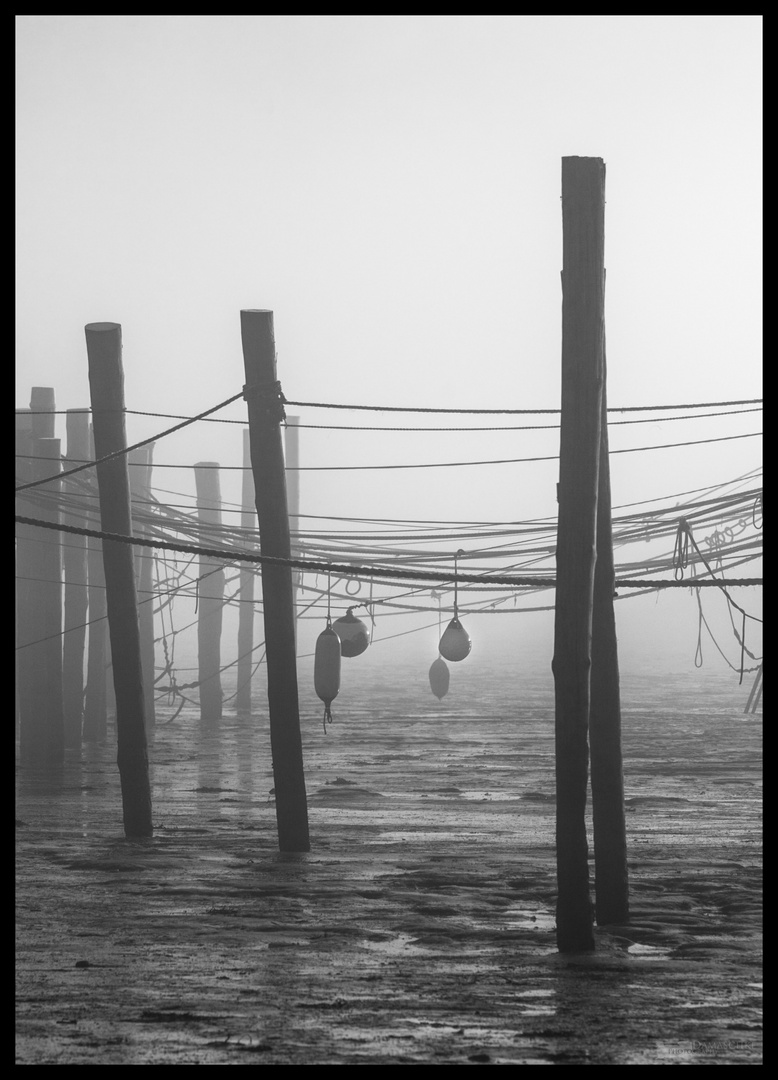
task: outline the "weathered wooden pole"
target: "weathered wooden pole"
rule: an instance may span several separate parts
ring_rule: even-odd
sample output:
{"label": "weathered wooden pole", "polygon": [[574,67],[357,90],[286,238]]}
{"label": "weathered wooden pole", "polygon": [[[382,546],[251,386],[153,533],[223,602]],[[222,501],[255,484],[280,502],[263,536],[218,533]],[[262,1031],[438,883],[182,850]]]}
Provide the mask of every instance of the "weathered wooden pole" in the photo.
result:
{"label": "weathered wooden pole", "polygon": [[[89,630],[87,652],[87,680],[85,693],[82,737],[85,742],[104,742],[107,735],[107,673],[109,652],[105,579],[103,563],[102,540],[89,537],[87,548]],[[102,530],[99,501],[93,504],[93,515],[90,527],[96,531]],[[93,426],[90,424],[90,441],[89,458],[95,460]],[[93,489],[97,498],[97,483],[90,470],[88,475],[94,480]]]}
{"label": "weathered wooden pole", "polygon": [[[239,613],[236,710],[240,714],[249,714],[251,710],[254,636],[254,618],[255,572],[253,567],[242,562],[239,577]],[[241,516],[242,544],[247,548],[254,546],[250,538],[252,533],[256,533],[256,503],[251,469],[250,432],[246,427],[243,431],[243,460]]]}
{"label": "weathered wooden pole", "polygon": [[[64,585],[63,689],[64,735],[66,748],[77,748],[81,746],[84,705],[84,657],[88,608],[88,581],[86,537],[66,533],[63,546]],[[69,409],[66,415],[66,432],[67,438],[66,471],[89,459],[89,409]],[[64,481],[70,507],[63,514],[63,523],[88,528],[86,509],[80,497],[84,489],[83,474]]]}
{"label": "weathered wooden pole", "polygon": [[31,393],[30,404],[33,438],[55,438],[55,390],[50,387],[31,387]]}
{"label": "weathered wooden pole", "polygon": [[[220,672],[221,662],[221,636],[223,619],[225,576],[223,565],[208,556],[200,556],[198,590],[198,675],[201,719],[212,721],[222,718],[223,693]],[[221,513],[221,501],[218,462],[199,462],[194,465],[195,474],[200,544],[212,547],[220,543]]]}
{"label": "weathered wooden pole", "polygon": [[[37,529],[33,533],[29,591],[31,645],[25,650],[32,677],[28,698],[30,711],[27,722],[20,727],[20,758],[41,766],[56,766],[62,762],[64,754],[64,725],[62,703],[62,561],[61,537],[54,533]],[[32,387],[30,398],[31,435],[29,445],[31,478],[34,482],[61,472],[60,440],[55,438],[55,393],[52,387]],[[60,517],[58,503],[61,493],[61,481],[57,479],[35,489],[32,496],[33,516],[57,523]]]}
{"label": "weathered wooden pole", "polygon": [[[60,765],[64,757],[64,734],[62,664],[62,568],[60,536],[55,532],[38,529],[33,546],[34,561],[27,596],[32,615],[29,630],[32,636],[26,649],[32,680],[26,701],[30,712],[20,715],[20,758],[25,763],[46,767]],[[32,481],[58,476],[62,467],[60,440],[55,438],[32,438],[31,443]],[[60,519],[59,504],[61,481],[57,478],[36,489],[35,516],[45,521],[58,523]],[[33,414],[33,432],[36,425]]]}
{"label": "weathered wooden pole", "polygon": [[[125,836],[129,838],[153,835],[139,627],[132,547],[127,543],[103,540],[103,553],[107,606],[116,700],[117,758],[121,781]],[[120,325],[114,322],[89,323],[85,328],[87,348],[96,459],[126,450],[124,390]],[[125,452],[97,466],[102,531],[129,536],[132,532],[128,465]]]}
{"label": "weathered wooden pole", "polygon": [[596,538],[604,341],[604,235],[605,167],[601,158],[562,158],[563,262],[563,311],[562,378],[554,656],[552,665],[555,681],[556,800],[557,804],[556,837],[558,889],[557,914],[557,945],[561,952],[594,950],[593,913],[589,891],[588,848],[585,814],[587,797],[592,615]]}
{"label": "weathered wooden pole", "polygon": [[[309,851],[310,844],[300,725],[296,659],[294,603],[291,566],[265,563],[261,566],[271,739],[279,845],[281,852]],[[283,398],[277,377],[273,320],[273,312],[264,310],[242,310],[241,327],[246,382],[245,393],[248,410],[252,464],[262,555],[290,560],[290,537],[283,449],[280,424],[284,417]]]}
{"label": "weathered wooden pole", "polygon": [[595,861],[595,910],[598,926],[629,921],[629,899],[622,752],[618,649],[614,613],[615,571],[613,554],[608,430],[607,421],[607,378],[604,348],[599,475],[597,509],[597,546],[593,598],[589,732],[590,736],[592,811]]}
{"label": "weathered wooden pole", "polygon": [[[155,730],[155,698],[154,694],[155,662],[154,627],[153,608],[154,604],[153,581],[154,557],[153,548],[137,547],[134,552],[134,559],[138,607],[146,727],[148,736]],[[150,502],[153,453],[155,442],[135,449],[129,456],[131,494],[147,508]],[[147,535],[147,530],[142,527],[135,527],[135,534],[139,536]]]}
{"label": "weathered wooden pole", "polygon": [[[35,672],[31,643],[36,640],[34,625],[36,616],[30,599],[32,582],[35,572],[35,535],[40,536],[40,530],[32,526],[16,523],[16,612],[17,674],[16,697],[17,719],[20,728],[22,723],[22,717],[29,717]],[[23,486],[33,480],[31,456],[32,418],[29,409],[17,410],[15,427],[16,477],[17,486]],[[16,511],[20,516],[37,517],[37,510],[25,493],[16,496]]]}
{"label": "weathered wooden pole", "polygon": [[[287,486],[290,527],[290,549],[295,557],[299,557],[300,553],[297,538],[300,528],[300,485],[299,462],[299,416],[288,416],[284,432]],[[299,571],[293,569],[293,593],[295,608],[295,627],[297,627],[297,601],[301,575]]]}

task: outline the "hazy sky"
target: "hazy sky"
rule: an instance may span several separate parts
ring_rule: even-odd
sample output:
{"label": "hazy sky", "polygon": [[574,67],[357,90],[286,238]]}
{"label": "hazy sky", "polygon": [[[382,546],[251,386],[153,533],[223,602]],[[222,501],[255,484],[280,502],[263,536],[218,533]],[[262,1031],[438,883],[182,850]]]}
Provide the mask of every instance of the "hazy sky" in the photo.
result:
{"label": "hazy sky", "polygon": [[[558,408],[560,395],[561,303],[561,158],[572,155],[603,157],[607,168],[606,224],[608,391],[611,406],[761,398],[762,19],[755,16],[17,16],[17,406],[28,406],[31,385],[54,386],[59,409],[89,404],[84,324],[105,319],[122,323],[127,408],[191,415],[237,393],[244,381],[238,312],[247,306],[274,310],[279,377],[289,400],[453,407]],[[556,462],[458,469],[302,475],[303,510],[312,513],[451,520],[516,520],[555,514]],[[499,433],[304,432],[301,441],[302,464],[374,464],[555,455],[559,433],[551,431]],[[613,457],[615,505],[721,483],[760,465],[761,440],[753,439]],[[613,428],[611,449],[759,431],[759,413],[739,417]],[[154,462],[241,464],[239,426],[203,425],[157,445]],[[309,423],[386,423],[373,414],[292,410]],[[129,417],[131,441],[173,422]],[[163,482],[172,490],[191,489],[191,478],[171,469]],[[389,416],[389,424],[419,424],[419,417]],[[237,473],[225,481],[228,495],[237,490]],[[223,415],[245,417],[239,403]]]}

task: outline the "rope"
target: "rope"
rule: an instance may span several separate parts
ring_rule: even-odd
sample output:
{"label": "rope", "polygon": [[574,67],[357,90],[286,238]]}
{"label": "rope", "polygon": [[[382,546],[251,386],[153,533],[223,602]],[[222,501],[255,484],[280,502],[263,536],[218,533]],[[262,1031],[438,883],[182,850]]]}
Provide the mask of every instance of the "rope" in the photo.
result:
{"label": "rope", "polygon": [[[293,407],[337,409],[388,412],[461,414],[481,415],[486,414],[515,415],[546,414],[560,414],[562,409],[484,409],[438,408],[362,405],[291,401],[287,399],[286,404]],[[624,407],[609,407],[608,412],[659,411],[664,410],[735,406],[740,405],[762,404],[762,398],[745,400],[671,405]]]}
{"label": "rope", "polygon": [[[462,467],[555,461],[559,461],[559,454],[508,459],[499,459],[434,463],[420,463],[381,465],[343,466],[285,466],[285,472],[318,471],[376,471],[410,469]],[[610,455],[707,444],[762,436],[762,431],[738,435],[647,446],[609,450]],[[84,468],[101,463],[128,451],[121,451],[95,462],[90,462],[75,469],[30,484],[18,486],[15,490],[18,492],[52,480],[60,479]],[[229,466],[215,464],[198,466],[203,469],[249,472],[253,470],[250,466]],[[192,469],[191,464],[154,463],[154,469]],[[129,449],[134,449],[144,443],[139,443]]]}
{"label": "rope", "polygon": [[[295,407],[326,408],[333,409],[401,412],[457,414],[509,414],[518,415],[541,414],[560,414],[562,409],[457,409],[333,404],[314,402],[298,402],[285,400],[285,404]],[[742,399],[744,400],[653,406],[618,407],[609,406],[607,412],[664,411],[678,409],[691,409],[714,408],[745,405],[763,405],[763,399]],[[20,415],[65,415],[71,412],[92,413],[90,408],[66,410],[33,410],[25,408],[16,408],[16,413]],[[169,414],[147,411],[124,409],[126,414],[163,418],[189,419],[194,420],[206,418],[208,414],[204,413],[197,417],[186,417],[180,414]],[[246,420],[232,420],[220,418],[211,422],[241,424],[246,425]],[[231,402],[242,396],[242,393],[230,399]],[[120,410],[104,410],[109,413]]]}
{"label": "rope", "polygon": [[[702,642],[702,625],[704,625],[715,647],[729,668],[734,671],[739,671],[730,661],[717,642],[703,613],[701,599],[700,595],[695,582],[695,590],[697,599],[699,615],[698,616],[698,638],[694,661],[695,667],[699,668],[703,666]],[[742,673],[757,671],[757,667],[746,669],[742,668],[742,657],[741,659],[741,684],[742,682]],[[753,656],[751,656],[755,660],[759,659]]]}
{"label": "rope", "polygon": [[[680,519],[685,527],[685,534],[687,539],[687,543],[690,542],[709,574],[714,578],[715,572],[708,562],[695,541],[692,531],[688,523],[685,519]],[[729,603],[745,616],[746,614],[743,609],[732,599],[722,586],[722,591],[726,597]],[[754,616],[748,615],[752,620],[761,623],[764,621]],[[679,523],[679,536],[681,531],[681,523]],[[720,587],[725,583],[719,582]],[[681,576],[684,570],[681,567]],[[686,563],[682,564],[685,568]],[[687,562],[688,560],[688,551],[687,553]]]}
{"label": "rope", "polygon": [[333,724],[333,719],[331,711],[331,703],[325,703],[323,717],[323,726],[324,734],[327,735],[327,724]]}
{"label": "rope", "polygon": [[[77,527],[16,515],[15,519],[18,523],[32,525],[47,529],[83,535],[115,542],[193,554],[201,554],[229,562],[247,562],[275,566],[286,566],[321,573],[333,572],[346,577],[359,576],[408,581],[452,582],[451,573],[424,571],[411,572],[406,570],[356,565],[327,563],[311,560],[284,558],[230,550],[205,548],[194,545],[186,545],[153,539],[145,539]],[[491,576],[486,579],[483,574],[461,574],[458,579],[476,584],[542,587],[555,587],[557,579],[550,577],[517,577]],[[647,580],[616,579],[616,586],[634,588],[651,588],[690,587],[689,582],[666,580]],[[695,580],[695,586],[762,586],[762,577],[722,581]]]}
{"label": "rope", "polygon": [[116,451],[97,460],[88,462],[68,471],[58,473],[52,476],[15,487],[17,492],[37,487],[55,480],[59,480],[73,475],[91,467],[128,454],[132,451],[164,437],[197,421],[243,397],[243,392],[241,392],[202,413],[151,437],[140,441],[128,447]]}
{"label": "rope", "polygon": [[[305,430],[408,432],[502,432],[541,430],[559,430],[559,424],[547,424],[511,426],[437,426],[431,427],[409,426],[341,425],[295,423],[289,424],[288,419],[285,426]],[[720,412],[674,416],[660,421],[656,419],[634,419],[609,422],[611,426],[617,426],[696,419],[705,419],[744,414],[763,410],[760,406],[755,408],[731,410]],[[128,409],[126,414],[173,419],[187,419],[181,414],[163,414]],[[240,425],[246,427],[249,421],[210,417],[204,422]]]}

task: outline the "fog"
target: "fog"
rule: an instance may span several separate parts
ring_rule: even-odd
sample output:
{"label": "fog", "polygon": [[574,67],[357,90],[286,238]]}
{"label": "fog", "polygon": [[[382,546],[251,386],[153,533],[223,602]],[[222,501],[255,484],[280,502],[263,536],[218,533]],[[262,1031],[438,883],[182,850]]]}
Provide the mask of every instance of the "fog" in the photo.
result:
{"label": "fog", "polygon": [[[16,407],[28,407],[31,386],[53,386],[59,410],[89,405],[84,324],[112,320],[122,325],[128,436],[133,443],[239,393],[244,380],[239,314],[244,307],[273,310],[281,385],[288,401],[447,409],[559,409],[561,304],[561,158],[574,155],[603,157],[607,168],[606,223],[608,399],[612,408],[761,400],[761,16],[114,16],[16,16],[16,156]],[[301,419],[300,474],[300,513],[349,519],[483,523],[555,521],[559,417],[486,417],[325,410],[293,404],[286,411]],[[687,409],[629,426],[614,412],[610,436],[614,514],[685,503],[744,477],[726,491],[761,487],[761,413],[729,411],[706,419]],[[742,661],[725,596],[708,588],[701,603],[726,660],[707,634],[692,590],[620,598],[616,605],[621,661],[626,670],[695,671],[700,639],[704,663],[721,672]],[[157,442],[153,483],[165,502],[192,504],[194,461],[219,461],[225,503],[239,505],[242,426],[202,422]],[[478,655],[550,666],[554,612],[477,614],[467,592],[460,598]],[[426,613],[376,615],[376,653],[430,664],[437,649],[436,604],[426,592]],[[487,427],[528,426],[512,431],[344,431],[311,426]],[[672,537],[622,553],[625,561],[672,554]],[[730,591],[751,614],[761,617],[761,588]],[[301,633],[301,652],[325,619],[321,600]],[[476,536],[435,545],[474,558]],[[512,463],[398,469],[385,466],[507,460]],[[747,645],[761,657],[761,624],[752,622]],[[237,401],[219,417],[246,421],[245,404]],[[346,465],[381,466],[381,471],[317,471]],[[760,576],[761,561],[733,570],[737,576]],[[311,516],[303,529],[336,527]],[[552,605],[548,590],[525,602]]]}

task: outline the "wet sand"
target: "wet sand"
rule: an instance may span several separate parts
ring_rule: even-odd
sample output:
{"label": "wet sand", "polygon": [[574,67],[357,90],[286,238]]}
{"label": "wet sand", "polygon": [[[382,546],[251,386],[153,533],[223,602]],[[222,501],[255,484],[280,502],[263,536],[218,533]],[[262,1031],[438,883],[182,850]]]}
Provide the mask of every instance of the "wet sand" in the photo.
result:
{"label": "wet sand", "polygon": [[325,736],[319,702],[300,680],[311,853],[279,855],[263,687],[255,690],[256,715],[204,726],[193,708],[166,724],[173,711],[162,709],[151,747],[155,835],[144,841],[124,840],[114,747],[84,749],[52,777],[17,768],[17,1064],[761,1064],[761,716],[742,715],[748,690],[729,679],[623,680],[622,690],[631,905],[630,925],[598,928],[595,953],[561,957],[555,943],[553,688],[547,678],[523,685],[521,703],[486,669],[453,678],[450,694],[439,703],[430,693],[425,670],[400,684],[391,673],[352,667]]}

